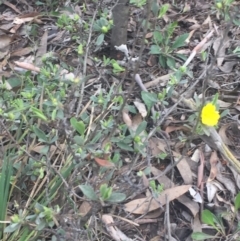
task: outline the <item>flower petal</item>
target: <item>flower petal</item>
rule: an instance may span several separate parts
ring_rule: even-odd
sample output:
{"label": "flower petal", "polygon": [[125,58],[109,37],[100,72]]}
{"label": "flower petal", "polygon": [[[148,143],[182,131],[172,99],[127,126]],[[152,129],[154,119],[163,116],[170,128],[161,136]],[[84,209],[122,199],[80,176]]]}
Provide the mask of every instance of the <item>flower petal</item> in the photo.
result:
{"label": "flower petal", "polygon": [[205,105],[202,109],[201,115],[202,123],[209,126],[213,126],[217,125],[218,122],[220,117],[219,113],[216,109],[215,105],[211,104],[213,103],[209,103]]}

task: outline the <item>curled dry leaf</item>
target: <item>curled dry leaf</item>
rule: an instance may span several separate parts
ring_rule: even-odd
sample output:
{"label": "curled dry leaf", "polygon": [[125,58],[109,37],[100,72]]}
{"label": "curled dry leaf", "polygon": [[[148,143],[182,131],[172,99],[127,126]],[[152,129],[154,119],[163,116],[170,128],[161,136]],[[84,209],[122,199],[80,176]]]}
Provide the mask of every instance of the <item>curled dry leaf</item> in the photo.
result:
{"label": "curled dry leaf", "polygon": [[28,54],[32,52],[34,50],[30,47],[25,47],[27,48],[22,48],[15,51],[11,53],[11,56],[19,56],[20,57]]}
{"label": "curled dry leaf", "polygon": [[230,61],[226,62],[222,65],[217,67],[223,72],[226,73],[231,73],[233,69],[233,67],[239,62],[235,61]]}
{"label": "curled dry leaf", "polygon": [[94,158],[94,159],[98,165],[103,166],[101,167],[114,168],[115,167],[114,163],[111,162],[107,160],[102,159],[95,157]]}
{"label": "curled dry leaf", "polygon": [[40,72],[40,68],[33,65],[34,64],[24,62],[14,61],[14,62],[17,66],[22,68],[26,70],[34,71],[38,73]]}
{"label": "curled dry leaf", "polygon": [[231,192],[232,196],[235,196],[236,194],[236,188],[234,183],[231,179],[227,177],[222,175],[221,170],[223,169],[222,166],[221,162],[218,162],[216,166],[218,169],[217,176],[216,174],[216,179],[223,184],[226,188],[228,190]]}
{"label": "curled dry leaf", "polygon": [[192,196],[194,201],[199,203],[203,203],[201,202],[203,201],[201,196],[200,193],[195,191],[191,186],[189,190],[191,196]]}
{"label": "curled dry leaf", "polygon": [[104,214],[103,216],[102,214],[102,221],[106,226],[106,228],[110,235],[113,239],[113,240],[118,241],[123,241],[121,240],[128,241],[133,241],[133,240],[129,238],[120,230],[114,225],[114,223],[113,219],[111,215]]}
{"label": "curled dry leaf", "polygon": [[183,179],[185,184],[192,184],[192,172],[190,167],[185,157],[184,157],[180,154],[176,152],[173,151],[172,154],[173,152],[174,159],[176,163],[180,158],[181,160],[177,165],[177,167]]}
{"label": "curled dry leaf", "polygon": [[216,194],[218,190],[217,186],[213,184],[215,183],[211,182],[213,181],[209,181],[206,183],[207,193],[208,202],[212,202],[212,201]]}
{"label": "curled dry leaf", "polygon": [[82,201],[84,202],[80,205],[79,212],[79,213],[81,216],[82,217],[86,216],[88,212],[92,209],[92,207],[89,202],[85,201]]}
{"label": "curled dry leaf", "polygon": [[210,159],[210,166],[211,164],[210,174],[208,178],[208,181],[210,181],[214,180],[217,175],[218,171],[217,167],[216,166],[219,161],[219,159],[217,155],[217,152],[215,151],[213,152],[212,153]]}
{"label": "curled dry leaf", "polygon": [[198,149],[196,149],[193,154],[191,158],[192,161],[198,163],[200,159],[200,150]]}
{"label": "curled dry leaf", "polygon": [[219,131],[219,134],[222,139],[223,143],[227,145],[232,146],[233,144],[229,139],[226,134],[226,130],[230,127],[232,123],[227,123],[229,124],[222,125]]}
{"label": "curled dry leaf", "polygon": [[132,121],[129,115],[127,110],[125,108],[122,112],[122,114],[123,120],[128,127],[131,128],[132,124]]}
{"label": "curled dry leaf", "polygon": [[168,200],[171,201],[179,197],[187,192],[191,186],[192,185],[181,185],[183,186],[179,186],[164,190],[156,199],[150,198],[142,198],[131,201],[125,204],[124,207],[125,211],[130,212],[136,214],[144,214],[157,209],[160,207],[160,203],[161,205],[165,205],[166,203],[166,195],[168,195]]}
{"label": "curled dry leaf", "polygon": [[[50,153],[54,152],[58,153],[62,152],[60,151],[65,149],[65,144],[60,144],[58,147],[54,145],[51,145],[49,151]],[[38,146],[34,146],[30,149],[29,150],[29,151],[33,151],[39,153],[43,153],[44,149],[45,147],[46,149],[46,145],[36,145]]]}
{"label": "curled dry leaf", "polygon": [[137,100],[133,102],[136,107],[143,118],[145,118],[147,116],[147,112],[146,107],[143,103],[138,100]]}

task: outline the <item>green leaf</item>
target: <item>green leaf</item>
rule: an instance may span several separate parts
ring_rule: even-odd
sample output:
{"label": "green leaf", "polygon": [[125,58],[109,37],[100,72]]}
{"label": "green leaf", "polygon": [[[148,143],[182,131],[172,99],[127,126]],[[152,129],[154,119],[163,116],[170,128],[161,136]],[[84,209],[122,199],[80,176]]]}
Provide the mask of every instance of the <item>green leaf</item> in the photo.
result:
{"label": "green leaf", "polygon": [[168,4],[163,4],[161,8],[159,13],[158,18],[162,18],[166,13],[168,10],[170,5]]}
{"label": "green leaf", "polygon": [[97,133],[90,142],[89,144],[95,144],[102,136],[102,131],[101,130],[97,132]]}
{"label": "green leaf", "polygon": [[76,121],[78,120],[74,117],[70,119],[70,122],[73,128],[82,136],[84,135],[85,129],[85,125],[83,121]]}
{"label": "green leaf", "polygon": [[101,17],[99,21],[99,24],[101,27],[109,25],[108,24],[107,18],[106,20],[104,17]]}
{"label": "green leaf", "polygon": [[47,121],[47,117],[44,115],[42,111],[34,107],[31,107],[31,111],[39,118],[45,121]]}
{"label": "green leaf", "polygon": [[107,192],[108,187],[106,183],[104,185],[103,183],[100,187],[100,193],[101,197],[104,197],[106,192]]}
{"label": "green leaf", "polygon": [[172,35],[175,29],[178,25],[177,21],[175,21],[171,23],[167,26],[166,30],[167,36],[166,40],[165,38],[165,43],[168,44],[169,39]]}
{"label": "green leaf", "polygon": [[42,130],[35,126],[33,126],[33,130],[36,135],[40,140],[41,141],[48,142],[48,139],[46,135]]}
{"label": "green leaf", "polygon": [[236,26],[240,26],[240,20],[239,20],[236,18],[231,19],[233,20],[233,22]]}
{"label": "green leaf", "polygon": [[210,235],[200,232],[196,232],[192,233],[191,237],[193,238],[191,239],[198,240],[204,240],[210,238],[214,238],[215,236]]}
{"label": "green leaf", "polygon": [[219,95],[220,94],[216,93],[213,98],[212,103],[212,104],[216,106],[217,104],[218,99]]}
{"label": "green leaf", "polygon": [[220,118],[227,116],[230,112],[229,109],[225,109],[222,113],[221,111]]}
{"label": "green leaf", "polygon": [[82,146],[84,143],[84,138],[80,136],[74,136],[73,139],[76,144],[80,146]]}
{"label": "green leaf", "polygon": [[141,122],[139,126],[138,125],[137,129],[135,133],[136,136],[140,135],[144,130],[146,130],[147,123],[148,122],[145,121]]}
{"label": "green leaf", "polygon": [[21,86],[22,83],[21,78],[12,77],[14,78],[10,78],[6,80],[8,83],[8,85],[9,83],[12,88],[19,86]]}
{"label": "green leaf", "polygon": [[107,187],[109,186],[105,183],[106,184],[102,184],[100,187],[100,195],[103,200],[108,200],[112,194],[112,187]]}
{"label": "green leaf", "polygon": [[11,233],[15,231],[19,228],[20,228],[21,224],[19,223],[13,223],[11,224],[4,229],[4,233]]}
{"label": "green leaf", "polygon": [[157,45],[151,45],[150,50],[150,54],[160,54],[161,52],[161,48]]}
{"label": "green leaf", "polygon": [[240,194],[239,192],[235,198],[234,202],[235,208],[235,212],[237,212],[237,211],[240,207]]}
{"label": "green leaf", "polygon": [[125,71],[125,68],[121,67],[118,63],[114,61],[112,64],[114,74],[115,73],[121,72]]}
{"label": "green leaf", "polygon": [[176,49],[185,45],[185,41],[188,37],[189,35],[190,34],[186,33],[182,35],[181,35],[178,37],[176,39],[173,44],[171,48],[174,49]]}
{"label": "green leaf", "polygon": [[154,104],[158,102],[157,94],[156,93],[152,93],[144,91],[142,91],[141,94],[142,99],[147,107],[148,111],[150,111],[150,110]]}
{"label": "green leaf", "polygon": [[187,59],[186,55],[177,53],[173,54],[184,61],[188,60]]}
{"label": "green leaf", "polygon": [[107,188],[107,192],[105,194],[105,200],[108,200],[112,194],[112,187],[108,187],[110,188]]}
{"label": "green leaf", "polygon": [[108,202],[116,203],[124,201],[126,199],[126,195],[123,193],[121,193],[113,192],[110,197],[110,198],[107,199]]}
{"label": "green leaf", "polygon": [[159,10],[159,6],[157,2],[158,1],[153,1],[151,5],[151,10],[153,13],[155,18],[156,17],[157,17]]}
{"label": "green leaf", "polygon": [[104,34],[103,33],[99,35],[95,44],[98,46],[100,46],[103,42],[104,38]]}
{"label": "green leaf", "polygon": [[208,210],[203,210],[202,215],[202,221],[206,224],[213,226],[215,226],[214,222],[214,218],[216,221],[216,218],[214,214]]}
{"label": "green leaf", "polygon": [[95,201],[98,200],[98,197],[95,192],[92,186],[85,184],[87,185],[79,185],[79,187],[85,196],[91,200]]}
{"label": "green leaf", "polygon": [[126,144],[123,142],[117,142],[117,144],[116,142],[117,146],[123,150],[130,151],[134,151],[132,147],[128,144]]}
{"label": "green leaf", "polygon": [[[154,41],[156,44],[161,44],[163,40],[163,35],[158,31],[154,31],[153,35]],[[155,45],[151,45],[153,46],[157,46],[159,49],[159,46]]]}
{"label": "green leaf", "polygon": [[160,65],[164,68],[167,68],[166,59],[167,58],[163,55],[160,55],[159,57],[159,61]]}
{"label": "green leaf", "polygon": [[167,66],[172,69],[174,69],[176,65],[176,63],[174,59],[170,57],[167,57]]}

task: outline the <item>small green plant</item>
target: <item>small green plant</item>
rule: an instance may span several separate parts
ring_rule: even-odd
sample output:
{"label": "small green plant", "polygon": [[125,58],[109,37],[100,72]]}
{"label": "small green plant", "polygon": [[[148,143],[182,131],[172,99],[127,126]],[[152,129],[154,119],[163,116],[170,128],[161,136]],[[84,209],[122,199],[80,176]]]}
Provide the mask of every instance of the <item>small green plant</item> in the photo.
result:
{"label": "small green plant", "polygon": [[234,0],[215,0],[215,7],[217,10],[218,15],[221,15],[224,19],[226,21],[232,21],[235,25],[239,26],[240,24],[240,19],[239,10],[237,6],[234,6],[234,2],[237,2]]}
{"label": "small green plant", "polygon": [[117,74],[116,73],[124,72],[125,70],[125,68],[121,67],[118,63],[117,61],[113,60],[111,62],[113,69],[113,73]]}
{"label": "small green plant", "polygon": [[[217,216],[210,211],[208,210],[203,210],[202,215],[201,213],[202,222],[209,225],[210,226],[214,229],[216,230],[216,232],[224,237],[226,237],[227,233],[226,227],[224,226],[222,217],[224,216],[224,213],[217,215]],[[201,232],[196,232],[192,234],[192,238],[195,240],[203,240],[216,237],[216,236],[209,235],[205,233]],[[231,225],[232,225],[237,213],[240,208],[240,193],[238,193],[234,201],[234,207],[235,207],[233,215],[231,219],[232,219]],[[240,223],[238,223],[237,228],[234,230],[233,230],[231,234],[234,235],[240,231]],[[231,231],[232,228],[233,227],[229,227]]]}
{"label": "small green plant", "polygon": [[163,4],[159,11],[158,18],[162,18],[167,12],[170,6],[169,4]]}
{"label": "small green plant", "polygon": [[109,188],[107,184],[103,184],[100,186],[99,195],[95,192],[92,186],[88,185],[79,185],[80,188],[84,195],[91,200],[94,201],[100,200],[102,203],[107,202],[116,203],[124,201],[126,199],[126,195],[123,193],[114,192],[111,186]]}
{"label": "small green plant", "polygon": [[132,4],[137,7],[142,7],[142,6],[146,5],[146,0],[130,0],[130,4]]}
{"label": "small green plant", "polygon": [[181,35],[177,37],[172,41],[172,36],[177,26],[177,22],[173,22],[166,27],[164,31],[163,31],[156,29],[153,34],[153,43],[151,46],[150,50],[150,54],[158,55],[159,57],[159,62],[161,66],[165,68],[168,67],[172,69],[176,68],[176,58],[179,58],[185,60],[185,56],[180,54],[179,54],[173,52],[180,47],[182,47],[186,44],[185,41],[188,37],[188,33]]}
{"label": "small green plant", "polygon": [[58,19],[57,22],[57,26],[60,28],[66,29],[68,31],[72,33],[76,32],[79,28],[79,23],[78,23],[80,19],[79,15],[75,14],[71,17],[70,16],[65,14],[61,14]]}
{"label": "small green plant", "polygon": [[155,180],[151,180],[149,183],[149,187],[150,187],[153,193],[156,197],[163,192],[164,188],[164,185],[162,184],[156,184],[156,181]]}
{"label": "small green plant", "polygon": [[100,33],[100,36],[99,34],[95,43],[98,46],[102,45],[102,44],[104,40],[105,35],[109,32],[113,25],[113,20],[109,20],[105,17],[101,17],[101,18],[95,21],[93,26],[93,30]]}
{"label": "small green plant", "polygon": [[112,61],[111,58],[107,58],[104,54],[103,59],[103,64],[105,67],[109,65],[111,62]]}
{"label": "small green plant", "polygon": [[109,58],[107,58],[104,54],[103,59],[103,64],[104,66],[108,66],[111,65],[112,67],[112,69],[113,73],[118,74],[116,73],[124,72],[125,70],[125,68],[121,67],[117,61],[113,59]]}
{"label": "small green plant", "polygon": [[38,203],[36,203],[35,208],[35,214],[26,216],[24,215],[22,210],[19,210],[19,214],[14,214],[11,218],[11,224],[7,226],[4,230],[5,233],[11,233],[17,230],[24,224],[32,222],[35,222],[36,226],[36,230],[41,230],[48,227],[52,228],[57,222],[55,221],[56,219],[56,214],[57,216],[60,212],[60,208],[57,206],[54,207],[54,209],[41,205]]}
{"label": "small green plant", "polygon": [[240,54],[240,47],[239,46],[237,47],[233,50],[233,53],[237,55],[239,58]]}
{"label": "small green plant", "polygon": [[[211,211],[207,210],[203,210],[201,217],[202,218],[202,222],[211,226],[220,234],[223,236],[226,236],[225,230],[225,226],[224,228],[222,217],[214,215]],[[208,238],[213,238],[216,236],[209,235],[202,232],[196,232],[192,234],[192,238],[195,240],[204,240]]]}

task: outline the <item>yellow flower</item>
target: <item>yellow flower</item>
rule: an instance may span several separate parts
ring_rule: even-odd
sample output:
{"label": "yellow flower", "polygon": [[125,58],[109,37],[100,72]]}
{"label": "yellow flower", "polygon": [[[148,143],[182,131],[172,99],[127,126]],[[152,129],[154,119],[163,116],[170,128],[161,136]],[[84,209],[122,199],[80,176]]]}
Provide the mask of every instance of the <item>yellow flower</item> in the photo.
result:
{"label": "yellow flower", "polygon": [[215,105],[211,104],[213,103],[209,103],[205,105],[202,109],[201,115],[202,123],[208,126],[213,126],[217,125],[218,121],[220,117],[219,113],[216,109]]}

